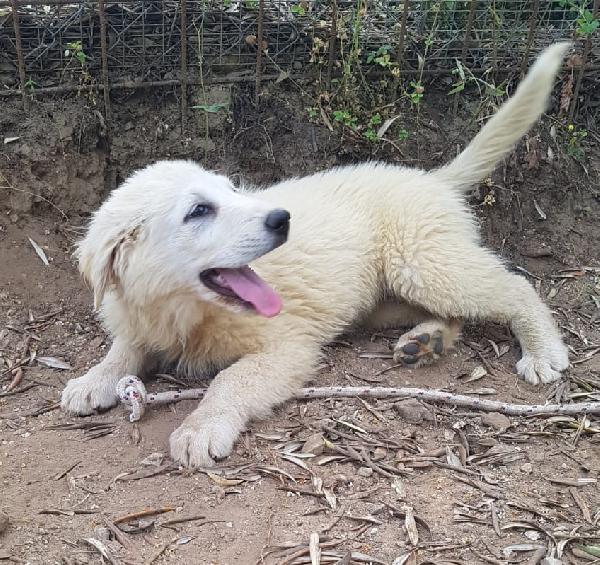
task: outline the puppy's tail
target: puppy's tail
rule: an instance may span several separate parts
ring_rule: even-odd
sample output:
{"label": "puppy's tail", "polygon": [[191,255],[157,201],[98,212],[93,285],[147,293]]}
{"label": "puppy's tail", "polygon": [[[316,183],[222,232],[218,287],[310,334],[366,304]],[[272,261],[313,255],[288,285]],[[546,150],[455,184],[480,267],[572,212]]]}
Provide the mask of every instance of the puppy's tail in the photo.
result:
{"label": "puppy's tail", "polygon": [[567,42],[555,44],[543,51],[513,95],[487,123],[467,147],[450,163],[434,172],[435,176],[441,176],[445,182],[450,182],[453,187],[466,192],[476,183],[489,175],[501,159],[511,151],[514,146],[539,118],[544,111],[552,88],[555,77],[558,72],[565,54],[571,44]]}

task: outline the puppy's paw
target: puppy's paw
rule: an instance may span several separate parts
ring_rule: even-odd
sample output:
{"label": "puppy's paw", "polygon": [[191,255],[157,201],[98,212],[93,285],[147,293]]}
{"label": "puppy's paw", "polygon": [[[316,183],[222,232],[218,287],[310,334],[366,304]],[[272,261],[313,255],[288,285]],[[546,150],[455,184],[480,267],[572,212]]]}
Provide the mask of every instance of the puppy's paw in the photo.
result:
{"label": "puppy's paw", "polygon": [[545,384],[555,381],[561,378],[562,372],[569,367],[568,350],[562,342],[558,342],[537,354],[525,352],[522,358],[518,361],[516,366],[517,372],[527,382],[534,385]]}
{"label": "puppy's paw", "polygon": [[224,458],[230,454],[237,438],[244,427],[239,415],[230,411],[212,411],[208,408],[200,406],[196,411],[186,418],[180,427],[170,435],[170,449],[173,460],[181,465],[192,468],[213,466],[216,459]]}
{"label": "puppy's paw", "polygon": [[432,363],[442,355],[445,349],[442,331],[438,330],[432,331],[415,332],[416,329],[401,336],[394,349],[394,361],[412,367],[416,367]]}
{"label": "puppy's paw", "polygon": [[105,410],[117,404],[118,400],[116,389],[118,378],[104,375],[92,368],[87,374],[81,377],[70,380],[63,391],[61,399],[61,407],[63,411],[82,416],[89,415],[98,410]]}

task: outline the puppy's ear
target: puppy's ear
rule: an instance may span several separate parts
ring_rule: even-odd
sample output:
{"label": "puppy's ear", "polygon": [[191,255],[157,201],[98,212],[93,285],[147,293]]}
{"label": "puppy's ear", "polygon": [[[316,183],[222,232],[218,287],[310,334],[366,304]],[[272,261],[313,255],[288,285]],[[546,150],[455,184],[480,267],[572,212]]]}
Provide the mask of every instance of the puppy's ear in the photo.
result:
{"label": "puppy's ear", "polygon": [[141,224],[135,226],[124,232],[119,233],[116,237],[105,238],[102,244],[98,245],[96,235],[90,232],[79,244],[75,254],[79,261],[79,270],[94,292],[94,309],[99,310],[106,292],[112,287],[120,284],[128,265],[128,258],[139,236]]}

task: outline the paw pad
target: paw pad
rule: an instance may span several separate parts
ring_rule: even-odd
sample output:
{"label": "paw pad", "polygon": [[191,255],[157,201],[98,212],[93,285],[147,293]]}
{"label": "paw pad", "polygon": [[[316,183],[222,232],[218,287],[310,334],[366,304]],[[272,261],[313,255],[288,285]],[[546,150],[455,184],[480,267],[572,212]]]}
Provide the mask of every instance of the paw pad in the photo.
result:
{"label": "paw pad", "polygon": [[412,366],[430,363],[436,359],[443,353],[444,349],[443,336],[441,331],[437,330],[431,333],[426,332],[416,335],[401,337],[395,349],[394,356],[395,362]]}

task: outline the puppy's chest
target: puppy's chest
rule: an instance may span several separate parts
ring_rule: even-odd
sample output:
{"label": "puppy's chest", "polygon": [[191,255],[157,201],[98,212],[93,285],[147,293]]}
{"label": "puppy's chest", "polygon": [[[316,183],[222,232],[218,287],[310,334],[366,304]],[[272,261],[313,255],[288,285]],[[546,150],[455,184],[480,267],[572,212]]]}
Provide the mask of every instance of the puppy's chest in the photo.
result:
{"label": "puppy's chest", "polygon": [[260,324],[252,324],[240,323],[240,320],[232,320],[226,318],[218,321],[209,319],[204,323],[193,328],[183,343],[179,355],[182,362],[194,368],[200,369],[215,368],[221,369],[233,363],[245,355],[257,352],[261,346],[261,333]]}

